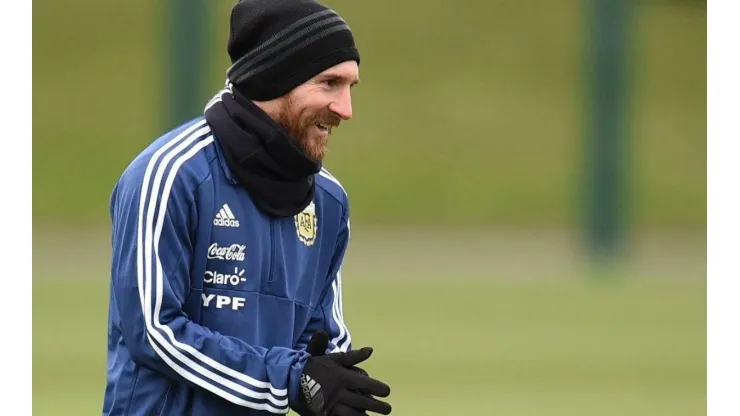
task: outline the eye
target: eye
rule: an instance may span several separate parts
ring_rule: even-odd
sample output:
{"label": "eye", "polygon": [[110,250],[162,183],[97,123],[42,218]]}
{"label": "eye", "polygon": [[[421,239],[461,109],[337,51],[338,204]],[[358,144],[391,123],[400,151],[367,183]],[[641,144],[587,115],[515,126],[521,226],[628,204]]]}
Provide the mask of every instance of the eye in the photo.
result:
{"label": "eye", "polygon": [[325,83],[328,87],[333,88],[339,85],[339,81],[335,79],[327,79],[325,82]]}

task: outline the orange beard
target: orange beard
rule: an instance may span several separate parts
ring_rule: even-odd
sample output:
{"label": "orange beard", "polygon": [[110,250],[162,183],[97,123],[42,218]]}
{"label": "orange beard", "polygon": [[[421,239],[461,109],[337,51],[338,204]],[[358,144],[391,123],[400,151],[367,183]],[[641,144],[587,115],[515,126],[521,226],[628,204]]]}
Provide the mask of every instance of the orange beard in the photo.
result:
{"label": "orange beard", "polygon": [[[324,159],[328,151],[328,139],[332,128],[340,124],[341,118],[326,109],[324,109],[316,113],[310,113],[305,109],[298,109],[293,101],[288,96],[279,110],[276,120],[284,128],[292,139],[294,144],[301,150],[311,159],[315,161],[320,162]],[[317,123],[329,127],[329,131],[323,134],[317,127]]]}

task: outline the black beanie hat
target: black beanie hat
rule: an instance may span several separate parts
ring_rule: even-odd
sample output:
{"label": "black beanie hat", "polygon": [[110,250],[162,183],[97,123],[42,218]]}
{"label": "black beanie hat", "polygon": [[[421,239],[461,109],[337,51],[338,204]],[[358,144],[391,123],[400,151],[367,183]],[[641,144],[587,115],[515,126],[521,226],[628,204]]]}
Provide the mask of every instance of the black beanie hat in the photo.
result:
{"label": "black beanie hat", "polygon": [[227,48],[232,64],[227,72],[228,80],[248,98],[263,101],[280,97],[324,70],[345,61],[354,60],[359,64],[360,58],[352,33],[345,21],[333,10],[312,0],[241,0],[231,10],[230,33]]}

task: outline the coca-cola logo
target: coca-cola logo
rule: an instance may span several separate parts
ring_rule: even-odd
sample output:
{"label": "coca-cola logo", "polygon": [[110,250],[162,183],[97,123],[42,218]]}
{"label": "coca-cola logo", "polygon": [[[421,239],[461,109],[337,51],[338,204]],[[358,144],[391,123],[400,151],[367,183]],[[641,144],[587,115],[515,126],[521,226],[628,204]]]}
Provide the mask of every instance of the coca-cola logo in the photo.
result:
{"label": "coca-cola logo", "polygon": [[245,257],[246,246],[238,244],[233,244],[229,246],[221,247],[217,243],[213,243],[209,248],[207,257],[210,259],[217,259],[231,261],[244,261]]}

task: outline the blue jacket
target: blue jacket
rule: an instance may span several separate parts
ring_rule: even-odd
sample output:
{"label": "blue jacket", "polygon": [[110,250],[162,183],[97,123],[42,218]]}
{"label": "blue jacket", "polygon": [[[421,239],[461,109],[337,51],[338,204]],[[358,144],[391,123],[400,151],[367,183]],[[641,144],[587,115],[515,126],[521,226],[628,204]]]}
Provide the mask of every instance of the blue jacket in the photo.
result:
{"label": "blue jacket", "polygon": [[159,138],[132,161],[114,187],[110,202],[112,225],[112,257],[108,337],[107,378],[103,408],[103,415],[246,415],[285,414],[298,390],[299,378],[308,356],[305,349],[311,334],[320,328],[328,331],[331,339],[330,352],[351,349],[351,337],[343,321],[341,267],[350,234],[348,198],[340,183],[325,170],[316,175],[317,188],[313,202],[302,213],[290,218],[271,218],[256,209],[246,191],[234,179],[207,124],[201,116]]}

